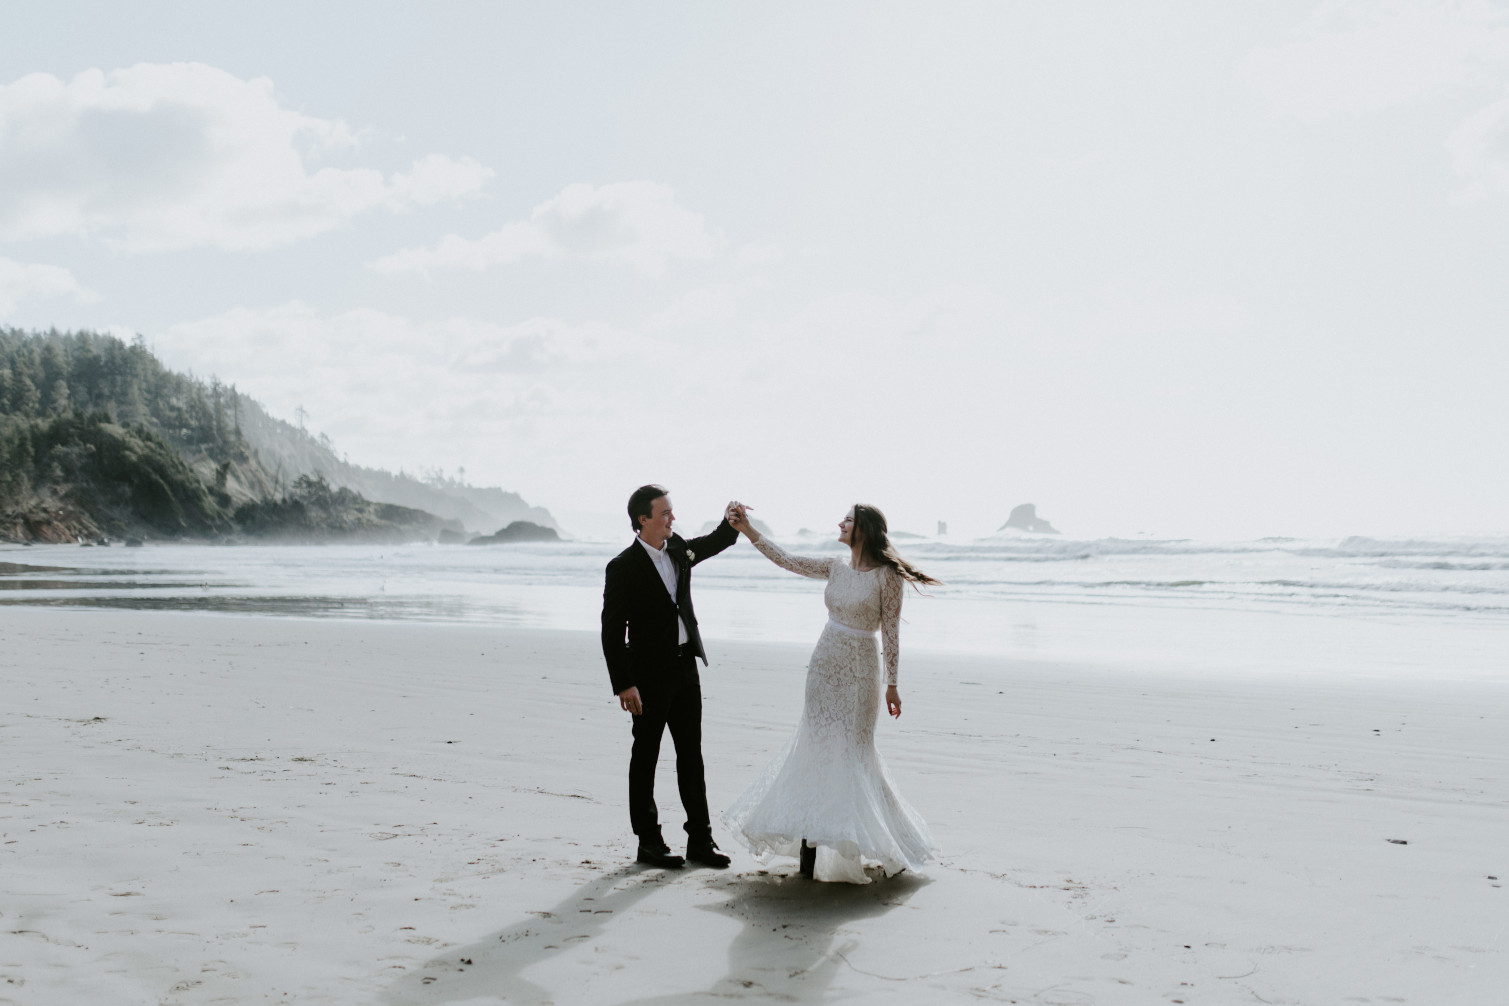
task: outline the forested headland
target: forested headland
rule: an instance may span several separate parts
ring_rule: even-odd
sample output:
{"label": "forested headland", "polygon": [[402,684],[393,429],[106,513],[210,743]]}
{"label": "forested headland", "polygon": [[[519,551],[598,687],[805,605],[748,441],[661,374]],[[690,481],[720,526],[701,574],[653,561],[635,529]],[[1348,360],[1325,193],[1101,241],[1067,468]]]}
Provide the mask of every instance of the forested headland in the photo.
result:
{"label": "forested headland", "polygon": [[330,441],[269,415],[259,403],[214,377],[207,381],[165,369],[139,337],[131,342],[92,332],[26,332],[0,328],[0,540],[55,542],[142,539],[434,540],[442,529],[457,534],[525,519],[554,528],[550,514],[501,489],[473,487],[435,472],[423,477],[351,465],[337,455]]}

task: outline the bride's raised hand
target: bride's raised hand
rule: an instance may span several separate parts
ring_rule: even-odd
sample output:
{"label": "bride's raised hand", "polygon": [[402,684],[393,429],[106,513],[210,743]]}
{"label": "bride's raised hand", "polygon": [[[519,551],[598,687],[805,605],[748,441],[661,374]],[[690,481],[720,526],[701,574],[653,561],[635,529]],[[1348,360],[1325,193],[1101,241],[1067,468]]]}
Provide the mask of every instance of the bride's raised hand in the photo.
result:
{"label": "bride's raised hand", "polygon": [[726,509],[725,518],[735,530],[744,534],[753,540],[755,536],[752,525],[747,517],[747,506],[737,501],[730,501]]}

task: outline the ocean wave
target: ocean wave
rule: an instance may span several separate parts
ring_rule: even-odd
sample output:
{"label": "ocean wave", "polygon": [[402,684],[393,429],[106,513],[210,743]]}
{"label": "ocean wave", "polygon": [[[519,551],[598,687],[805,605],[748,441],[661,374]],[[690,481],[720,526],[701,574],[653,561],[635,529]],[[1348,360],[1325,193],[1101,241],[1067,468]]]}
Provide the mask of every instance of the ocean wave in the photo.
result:
{"label": "ocean wave", "polygon": [[1033,540],[1013,539],[983,539],[970,543],[908,542],[904,549],[907,555],[972,558],[999,557],[1019,561],[1047,561],[1080,560],[1111,556],[1162,555],[1230,555],[1282,550],[1278,544],[1254,542],[1219,543],[1177,539],[1145,540],[1112,538],[1092,540]]}
{"label": "ocean wave", "polygon": [[1452,594],[1501,595],[1509,602],[1509,584],[1445,584],[1412,580],[1374,581],[1367,582],[1284,579],[1257,580],[1177,579],[1062,580],[1052,579],[1020,580],[998,579],[976,579],[963,582],[951,580],[950,585],[964,593],[997,587],[1014,589],[1087,590],[1118,588],[1152,591],[1202,589],[1217,590],[1234,595],[1272,594],[1276,592],[1322,594],[1329,596],[1376,593]]}
{"label": "ocean wave", "polygon": [[1222,592],[1179,595],[1133,594],[1105,592],[1085,592],[1054,594],[1045,597],[1041,593],[1004,591],[992,596],[990,600],[1029,603],[1036,601],[1077,604],[1121,605],[1129,603],[1148,604],[1164,607],[1170,605],[1258,610],[1266,609],[1296,611],[1314,615],[1354,612],[1417,614],[1447,614],[1456,613],[1502,617],[1509,616],[1509,596],[1501,604],[1428,595],[1409,595],[1408,600],[1393,596],[1373,596],[1333,593],[1298,592],[1269,594]]}
{"label": "ocean wave", "polygon": [[[1124,556],[1192,556],[1290,555],[1307,558],[1381,559],[1433,557],[1433,561],[1474,560],[1482,562],[1503,561],[1509,569],[1509,537],[1444,536],[1437,538],[1388,538],[1354,536],[1337,539],[1307,539],[1272,537],[1242,541],[1222,541],[1177,538],[1155,539],[1109,537],[1096,539],[1023,536],[992,536],[968,541],[951,541],[934,538],[904,540],[898,543],[905,555],[934,559],[997,559],[1015,562],[1081,561]],[[540,556],[606,560],[623,548],[619,542],[578,539],[558,542],[523,543],[472,549],[432,548],[427,551],[446,554],[445,565],[451,565],[457,552],[465,555],[464,564],[483,562],[487,556],[503,562],[514,556]],[[819,555],[847,553],[848,547],[827,536],[819,539],[779,535],[774,538],[794,553]]]}
{"label": "ocean wave", "polygon": [[1389,558],[1371,564],[1379,568],[1477,572],[1494,571],[1509,571],[1509,561],[1470,562],[1441,560],[1410,560]]}
{"label": "ocean wave", "polygon": [[1330,552],[1337,555],[1364,557],[1380,557],[1422,555],[1457,557],[1509,558],[1509,538],[1493,537],[1445,537],[1433,539],[1393,539],[1358,536],[1351,536],[1337,543]]}

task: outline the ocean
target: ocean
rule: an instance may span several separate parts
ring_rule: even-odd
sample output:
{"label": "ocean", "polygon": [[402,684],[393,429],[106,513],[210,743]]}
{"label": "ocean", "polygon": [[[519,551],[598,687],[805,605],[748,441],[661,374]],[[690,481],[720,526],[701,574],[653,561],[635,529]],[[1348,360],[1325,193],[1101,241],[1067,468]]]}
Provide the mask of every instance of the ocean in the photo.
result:
{"label": "ocean", "polygon": [[[909,559],[946,583],[920,594],[907,592],[902,651],[988,653],[1009,660],[1054,661],[1268,673],[1397,674],[1509,679],[1509,537],[1286,539],[1228,542],[1156,539],[1073,540],[1026,535],[961,542],[930,538],[896,542]],[[603,566],[627,541],[579,540],[558,543],[491,546],[373,545],[285,546],[154,544],[143,547],[0,546],[0,604],[201,611],[284,617],[407,620],[597,630]],[[785,573],[743,541],[695,570],[698,613],[706,638],[802,643],[813,641],[825,620],[820,583]],[[847,549],[832,540],[777,538],[791,552],[840,555]]]}

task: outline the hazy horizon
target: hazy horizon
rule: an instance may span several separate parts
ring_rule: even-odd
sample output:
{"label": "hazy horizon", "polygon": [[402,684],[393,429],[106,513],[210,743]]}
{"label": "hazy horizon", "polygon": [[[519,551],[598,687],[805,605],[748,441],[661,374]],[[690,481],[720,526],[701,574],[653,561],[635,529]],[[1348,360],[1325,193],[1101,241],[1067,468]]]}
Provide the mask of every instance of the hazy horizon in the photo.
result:
{"label": "hazy horizon", "polygon": [[[1029,539],[1093,542],[1114,539],[1187,540],[1195,541],[1247,543],[1265,540],[1326,541],[1353,538],[1377,539],[1386,542],[1471,540],[1509,540],[1509,532],[1382,532],[1339,528],[1292,534],[1282,532],[1213,534],[1184,533],[1177,527],[1139,529],[1101,525],[1065,527],[1054,521],[1059,534],[1017,531],[1004,528],[1005,516],[994,524],[944,521],[947,530],[940,536],[934,523],[902,523],[888,518],[892,533],[903,532],[896,544],[904,554],[907,546],[906,536],[963,544],[1004,535]],[[591,540],[629,539],[632,534],[625,517],[604,511],[550,510],[564,532],[573,537]],[[836,521],[812,508],[792,507],[786,510],[798,519],[771,523],[772,533],[783,539],[809,533],[816,542],[830,536],[837,541]],[[707,522],[718,518],[720,511],[693,512],[677,503],[676,533],[690,538],[701,534]]]}
{"label": "hazy horizon", "polygon": [[828,528],[857,499],[880,505],[900,531],[989,535],[1024,501],[1070,537],[1149,534],[1184,537],[1509,534],[1509,338],[1509,8],[1502,2],[1007,5],[987,2],[716,5],[676,3],[503,6],[478,3],[79,4],[19,10],[0,46],[0,326],[141,333],[168,366],[233,383],[285,420],[298,410],[356,464],[451,473],[510,490],[556,514],[615,516],[639,483],[669,485],[683,527],[697,529],[737,497],[779,531]]}

